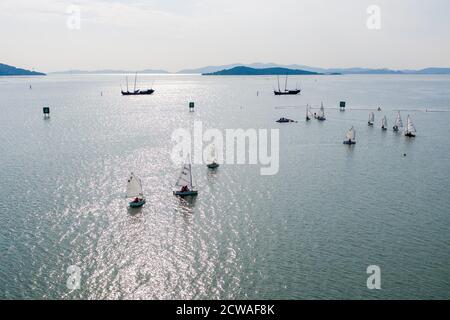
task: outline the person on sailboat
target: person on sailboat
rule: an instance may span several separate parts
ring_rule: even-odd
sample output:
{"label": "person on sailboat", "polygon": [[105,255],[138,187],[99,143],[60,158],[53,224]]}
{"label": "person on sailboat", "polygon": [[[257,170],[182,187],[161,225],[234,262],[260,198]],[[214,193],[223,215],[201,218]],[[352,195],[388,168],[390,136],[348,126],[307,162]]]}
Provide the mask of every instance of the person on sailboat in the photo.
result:
{"label": "person on sailboat", "polygon": [[188,192],[189,190],[188,186],[186,185],[187,186],[183,186],[181,190],[181,192]]}

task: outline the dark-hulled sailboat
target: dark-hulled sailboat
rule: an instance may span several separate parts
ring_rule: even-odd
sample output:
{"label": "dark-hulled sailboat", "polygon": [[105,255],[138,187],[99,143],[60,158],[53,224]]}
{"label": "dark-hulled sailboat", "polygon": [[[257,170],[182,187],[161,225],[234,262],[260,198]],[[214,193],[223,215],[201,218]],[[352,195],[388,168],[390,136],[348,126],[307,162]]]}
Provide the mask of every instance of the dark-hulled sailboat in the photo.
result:
{"label": "dark-hulled sailboat", "polygon": [[154,93],[156,91],[152,89],[142,90],[136,89],[137,79],[137,74],[136,72],[134,85],[134,89],[133,91],[129,91],[128,84],[128,76],[126,79],[127,87],[127,91],[120,90],[123,96],[136,95],[150,95]]}
{"label": "dark-hulled sailboat", "polygon": [[278,90],[274,90],[274,94],[277,96],[280,95],[296,95],[300,93],[301,91],[301,90],[296,88],[295,90],[289,90],[287,89],[288,75],[286,75],[285,86],[284,90],[283,92],[280,88],[280,84],[279,77],[278,75]]}

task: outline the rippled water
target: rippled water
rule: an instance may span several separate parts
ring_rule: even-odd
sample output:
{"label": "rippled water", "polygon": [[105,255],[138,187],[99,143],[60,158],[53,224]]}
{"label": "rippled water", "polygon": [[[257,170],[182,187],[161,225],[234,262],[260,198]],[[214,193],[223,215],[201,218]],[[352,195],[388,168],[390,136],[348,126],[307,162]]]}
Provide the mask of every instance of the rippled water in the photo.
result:
{"label": "rippled water", "polygon": [[[424,112],[425,108],[450,111],[450,76],[381,76],[291,77],[291,83],[300,82],[304,92],[298,97],[274,97],[271,92],[275,79],[266,77],[140,76],[141,83],[155,82],[155,96],[122,97],[119,93],[122,76],[50,76],[43,78],[0,78],[0,290],[0,298],[101,299],[307,299],[449,298],[450,278],[450,112]],[[195,201],[182,201],[172,196],[171,189],[180,170],[170,160],[172,131],[177,128],[191,129],[195,120],[202,120],[205,129],[280,128],[280,172],[274,176],[260,176],[259,166],[222,166],[213,174],[202,166],[193,166],[200,193]],[[409,140],[392,132],[380,132],[379,122],[385,113],[391,126],[397,109],[410,109],[402,115],[411,114],[419,131],[417,139]],[[142,177],[148,203],[142,210],[130,211],[124,198],[126,177],[132,170]],[[304,122],[304,104],[320,105],[322,100],[327,108],[327,122]],[[366,267],[377,264],[382,270],[382,291],[369,291],[366,286]],[[68,269],[73,264],[81,269],[81,289],[67,289]],[[358,144],[352,149],[342,145],[345,132],[352,124],[357,129]],[[376,113],[376,126],[370,129],[366,124],[369,111],[354,109],[379,107],[384,111]],[[300,120],[298,124],[278,125],[273,121],[283,116]],[[336,108],[340,100],[347,100],[349,110],[340,113]],[[42,106],[51,106],[51,118],[43,121]],[[196,112],[188,113],[188,101],[196,101]]]}

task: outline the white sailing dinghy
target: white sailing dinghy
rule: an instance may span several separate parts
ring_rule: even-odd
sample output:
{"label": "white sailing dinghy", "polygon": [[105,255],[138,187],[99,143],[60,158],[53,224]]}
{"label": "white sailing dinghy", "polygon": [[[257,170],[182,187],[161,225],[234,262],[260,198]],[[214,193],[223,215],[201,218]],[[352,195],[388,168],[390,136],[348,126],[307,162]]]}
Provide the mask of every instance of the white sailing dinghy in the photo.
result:
{"label": "white sailing dinghy", "polygon": [[207,167],[210,169],[215,169],[219,167],[219,166],[216,154],[216,150],[215,145],[212,145],[210,149],[210,153],[209,157],[207,161]]}
{"label": "white sailing dinghy", "polygon": [[381,127],[382,130],[387,130],[387,126],[388,126],[387,122],[387,118],[385,115],[382,120]]}
{"label": "white sailing dinghy", "polygon": [[401,117],[400,112],[398,112],[397,116],[393,129],[396,132],[398,132],[403,126],[402,118]]}
{"label": "white sailing dinghy", "polygon": [[323,103],[321,103],[321,107],[317,116],[317,120],[321,121],[325,121],[326,120],[324,108]]}
{"label": "white sailing dinghy", "polygon": [[373,126],[374,125],[375,117],[374,113],[372,111],[369,115],[368,125],[371,126]]}
{"label": "white sailing dinghy", "polygon": [[405,136],[408,137],[416,137],[416,132],[417,132],[415,127],[412,121],[410,116],[408,115],[406,128],[405,131]]}
{"label": "white sailing dinghy", "polygon": [[127,182],[127,198],[131,199],[135,199],[133,201],[129,203],[129,204],[131,208],[138,208],[143,206],[146,202],[146,200],[143,194],[142,185],[140,178],[136,177],[132,172]]}
{"label": "white sailing dinghy", "polygon": [[356,143],[356,132],[354,128],[355,127],[351,127],[351,128],[346,134],[346,139],[343,143],[346,145],[355,145]]}
{"label": "white sailing dinghy", "polygon": [[190,155],[188,155],[179,177],[175,185],[173,192],[174,195],[182,197],[189,196],[194,196],[198,195],[198,192],[193,185],[192,167]]}

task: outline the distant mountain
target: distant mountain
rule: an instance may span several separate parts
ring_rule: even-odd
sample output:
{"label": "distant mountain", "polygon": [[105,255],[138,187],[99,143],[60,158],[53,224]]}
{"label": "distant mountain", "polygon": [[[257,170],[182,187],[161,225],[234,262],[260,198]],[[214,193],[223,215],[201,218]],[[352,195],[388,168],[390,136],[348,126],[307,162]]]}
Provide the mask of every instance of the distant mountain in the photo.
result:
{"label": "distant mountain", "polygon": [[423,69],[416,72],[416,74],[450,74],[450,68],[425,68],[427,69]]}
{"label": "distant mountain", "polygon": [[265,68],[261,69],[253,68],[242,66],[238,66],[233,68],[210,73],[205,73],[202,75],[262,75],[287,75],[285,74],[294,75],[319,75],[319,73],[302,70],[295,69],[281,68]]}
{"label": "distant mountain", "polygon": [[284,68],[296,70],[301,70],[324,74],[352,74],[373,75],[380,74],[378,75],[389,74],[450,74],[450,68],[428,68],[420,70],[393,70],[385,68],[378,69],[362,68],[321,68],[295,64],[285,65],[273,63],[253,63],[249,64],[235,63],[234,64],[215,66],[210,66],[193,69],[187,69],[176,72],[179,74],[207,74],[230,69],[241,66],[258,69],[275,68]]}
{"label": "distant mountain", "polygon": [[36,72],[18,68],[4,64],[0,64],[0,76],[42,76],[46,75],[44,73]]}
{"label": "distant mountain", "polygon": [[[67,70],[69,71],[54,72],[50,74],[59,75],[73,74],[78,75],[99,74],[132,74],[136,73],[136,71],[114,70],[98,70],[94,71],[76,70]],[[169,72],[164,70],[160,70],[146,69],[147,70],[137,71],[140,74],[168,74]]]}

